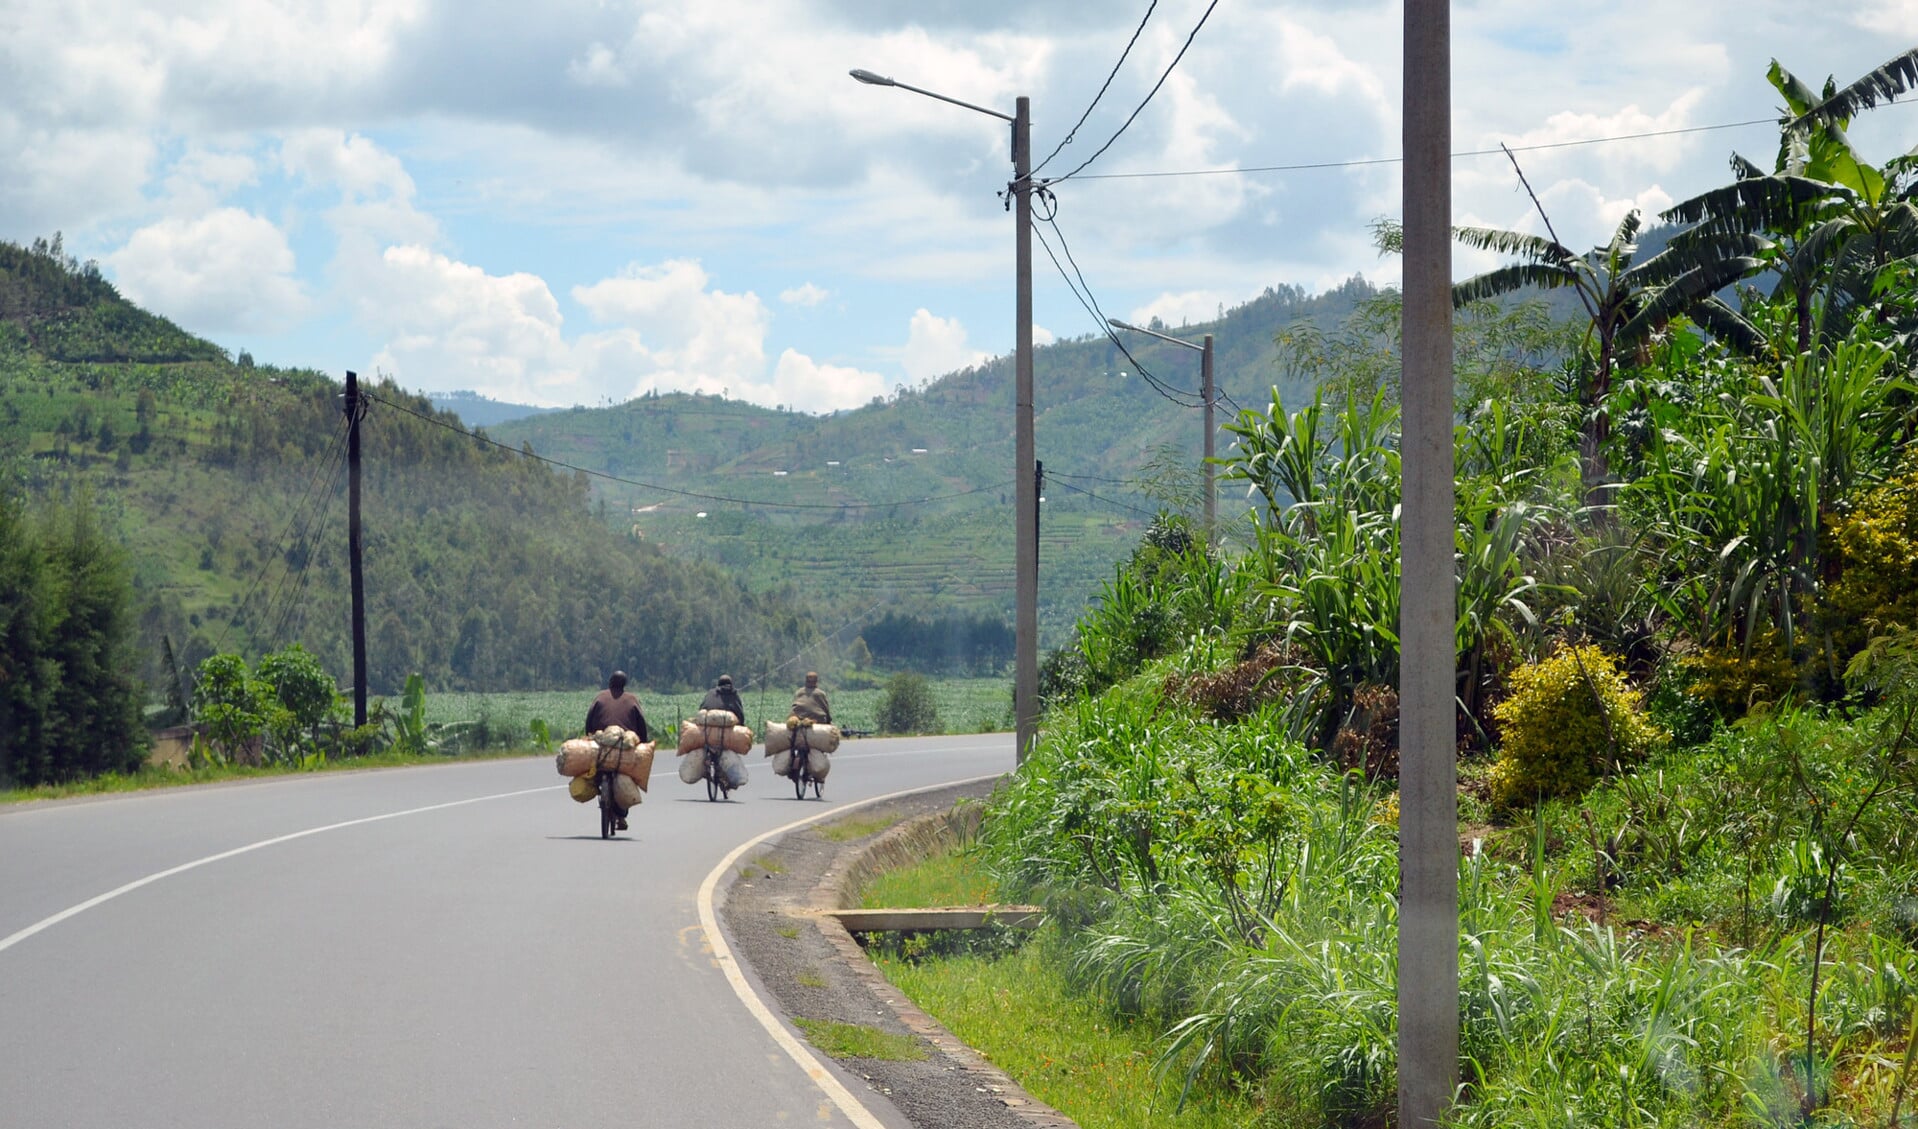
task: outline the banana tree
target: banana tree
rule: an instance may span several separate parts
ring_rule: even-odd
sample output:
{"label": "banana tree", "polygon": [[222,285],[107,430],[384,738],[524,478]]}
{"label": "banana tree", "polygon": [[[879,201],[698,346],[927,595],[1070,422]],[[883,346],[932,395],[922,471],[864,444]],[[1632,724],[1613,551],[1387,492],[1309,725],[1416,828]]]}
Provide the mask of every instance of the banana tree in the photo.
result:
{"label": "banana tree", "polygon": [[1531,287],[1574,290],[1590,318],[1585,344],[1591,368],[1577,394],[1584,417],[1581,440],[1582,473],[1588,491],[1596,491],[1609,476],[1603,450],[1610,431],[1606,402],[1622,353],[1636,358],[1651,336],[1720,290],[1764,266],[1759,256],[1769,242],[1754,233],[1709,231],[1680,237],[1652,258],[1636,262],[1642,218],[1636,209],[1626,214],[1608,244],[1581,255],[1553,239],[1516,231],[1476,227],[1454,228],[1454,237],[1466,245],[1523,260],[1461,282],[1452,289],[1455,308]]}
{"label": "banana tree", "polygon": [[1773,171],[1768,174],[1741,156],[1732,156],[1735,182],[1682,202],[1660,214],[1668,222],[1690,224],[1702,235],[1769,235],[1775,241],[1764,257],[1777,278],[1771,299],[1791,304],[1794,340],[1771,340],[1760,323],[1711,298],[1693,313],[1694,319],[1735,350],[1777,361],[1849,338],[1852,326],[1867,315],[1882,322],[1911,317],[1886,300],[1887,270],[1902,262],[1907,272],[1918,262],[1918,165],[1903,157],[1878,168],[1862,158],[1846,135],[1850,116],[1908,88],[1918,71],[1918,48],[1898,56],[1841,91],[1828,79],[1821,96],[1773,60],[1766,76],[1788,105]]}

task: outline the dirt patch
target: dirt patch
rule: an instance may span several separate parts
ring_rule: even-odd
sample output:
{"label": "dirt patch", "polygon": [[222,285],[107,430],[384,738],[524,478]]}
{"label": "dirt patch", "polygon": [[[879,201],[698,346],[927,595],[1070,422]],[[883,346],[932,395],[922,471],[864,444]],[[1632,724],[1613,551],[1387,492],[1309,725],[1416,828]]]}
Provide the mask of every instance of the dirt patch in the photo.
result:
{"label": "dirt patch", "polygon": [[[890,829],[840,843],[828,837],[829,824],[805,828],[775,840],[761,856],[783,869],[758,866],[752,875],[735,878],[717,912],[743,966],[750,971],[773,1006],[786,1017],[858,1025],[914,1040],[928,1051],[923,1061],[846,1057],[836,1063],[877,1096],[874,1110],[889,1121],[903,1119],[916,1127],[964,1129],[1064,1129],[1074,1123],[1039,1103],[928,1016],[888,982],[840,925],[816,911],[836,905],[844,887],[871,864],[854,865],[878,840],[900,841],[925,832],[916,819],[949,811],[958,800],[988,795],[991,781],[916,795],[861,811],[851,818],[869,820],[881,814],[898,817]],[[886,1118],[886,1104],[899,1116]]]}

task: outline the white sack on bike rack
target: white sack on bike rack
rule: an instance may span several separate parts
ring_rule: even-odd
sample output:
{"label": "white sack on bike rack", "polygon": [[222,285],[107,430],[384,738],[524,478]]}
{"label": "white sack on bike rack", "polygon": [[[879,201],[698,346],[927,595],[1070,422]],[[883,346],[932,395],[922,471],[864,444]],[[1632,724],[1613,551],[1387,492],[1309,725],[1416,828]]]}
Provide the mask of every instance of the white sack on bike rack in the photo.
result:
{"label": "white sack on bike rack", "polygon": [[593,740],[582,738],[567,741],[562,744],[555,760],[557,771],[561,776],[576,777],[594,772],[600,747]]}
{"label": "white sack on bike rack", "polygon": [[[809,748],[828,753],[836,751],[840,741],[839,731],[832,725],[816,723],[801,727],[804,731],[803,744]],[[767,732],[765,746],[767,756],[773,756],[794,747],[794,731],[782,723],[768,720],[766,728]]]}
{"label": "white sack on bike rack", "polygon": [[772,755],[772,772],[781,777],[787,777],[790,773],[794,754],[789,750]]}
{"label": "white sack on bike rack", "polygon": [[748,773],[743,757],[738,753],[728,749],[719,754],[720,773],[730,789],[744,788],[748,781]]}
{"label": "white sack on bike rack", "polygon": [[826,751],[815,748],[810,751],[807,757],[807,768],[813,778],[824,781],[830,770],[830,758]]}
{"label": "white sack on bike rack", "polygon": [[696,747],[681,758],[678,767],[678,775],[683,784],[699,784],[704,779],[706,754],[702,748]]}
{"label": "white sack on bike rack", "polygon": [[642,804],[643,795],[638,783],[628,776],[622,774],[613,776],[614,800],[621,808],[630,810]]}

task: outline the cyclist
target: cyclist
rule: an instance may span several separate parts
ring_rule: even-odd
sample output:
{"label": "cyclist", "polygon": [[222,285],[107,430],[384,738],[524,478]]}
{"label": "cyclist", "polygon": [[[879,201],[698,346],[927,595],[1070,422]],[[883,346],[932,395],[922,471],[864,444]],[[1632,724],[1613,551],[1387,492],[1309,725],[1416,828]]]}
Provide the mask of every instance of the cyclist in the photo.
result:
{"label": "cyclist", "polygon": [[745,724],[745,711],[743,702],[735,689],[731,676],[722,674],[713,689],[707,693],[700,705],[700,710],[722,709],[730,712],[736,717],[736,724]]}
{"label": "cyclist", "polygon": [[[584,732],[589,736],[615,725],[637,734],[639,741],[643,743],[649,740],[649,729],[637,696],[627,692],[628,676],[624,671],[616,670],[609,677],[606,689],[600,692],[593,701],[586,717]],[[628,830],[627,810],[619,810],[616,826],[618,830]]]}

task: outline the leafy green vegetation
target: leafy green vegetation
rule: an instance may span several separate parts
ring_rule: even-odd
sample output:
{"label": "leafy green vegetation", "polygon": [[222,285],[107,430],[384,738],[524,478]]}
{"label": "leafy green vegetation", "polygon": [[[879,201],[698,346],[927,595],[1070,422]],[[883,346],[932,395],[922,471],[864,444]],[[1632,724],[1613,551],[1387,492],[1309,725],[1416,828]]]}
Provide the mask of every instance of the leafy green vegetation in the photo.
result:
{"label": "leafy green vegetation", "polygon": [[877,876],[860,891],[861,906],[867,908],[899,908],[987,905],[996,901],[996,884],[990,872],[985,869],[977,852],[964,848],[958,848]]}
{"label": "leafy green vegetation", "polygon": [[1157,1055],[1151,1027],[1116,1019],[1075,991],[1062,973],[1060,956],[1036,941],[1001,957],[959,956],[919,962],[880,956],[878,966],[899,989],[1037,1097],[1088,1129],[1147,1129],[1171,1125],[1189,1129],[1220,1129],[1287,1124],[1261,1117],[1257,1100],[1208,1080],[1194,1089],[1180,1109],[1181,1085],[1153,1068]]}
{"label": "leafy green vegetation", "polygon": [[842,820],[833,821],[819,828],[820,836],[832,842],[845,842],[870,836],[895,824],[898,820],[898,816],[861,816],[855,815]]}
{"label": "leafy green vegetation", "polygon": [[[1512,232],[1463,235],[1520,261],[1459,287],[1455,669],[1458,690],[1461,1091],[1446,1121],[1457,1126],[1896,1126],[1909,1107],[1918,989],[1918,643],[1907,497],[1918,411],[1911,332],[1918,327],[1918,165],[1867,163],[1845,137],[1846,117],[1918,73],[1915,50],[1851,87],[1817,96],[1777,66],[1772,81],[1804,121],[1786,123],[1775,174],[1738,159],[1736,184],[1673,208],[1664,218],[1697,225],[1643,255],[1636,217],[1589,254]],[[1253,489],[1255,531],[1242,553],[1206,552],[1160,522],[1047,664],[1048,709],[1037,750],[991,801],[980,843],[1003,894],[1048,905],[1057,947],[1032,950],[1098,1014],[1142,1029],[1167,1080],[1241,1091],[1279,1125],[1376,1126],[1396,1116],[1398,436],[1394,296],[1385,295],[1330,340],[1302,334],[1280,345],[1327,393],[1237,417],[1227,472]],[[1581,291],[1589,321],[1564,349],[1521,308],[1483,302],[1521,284]]]}

